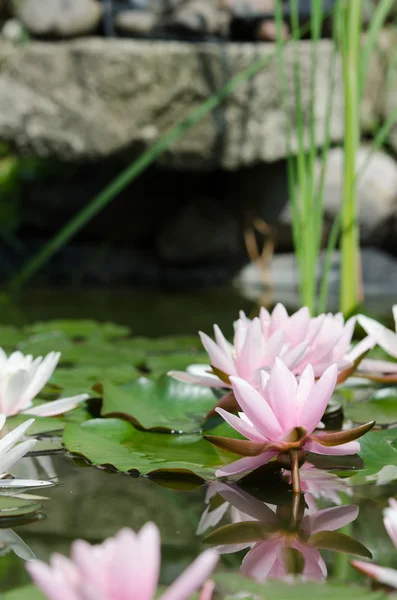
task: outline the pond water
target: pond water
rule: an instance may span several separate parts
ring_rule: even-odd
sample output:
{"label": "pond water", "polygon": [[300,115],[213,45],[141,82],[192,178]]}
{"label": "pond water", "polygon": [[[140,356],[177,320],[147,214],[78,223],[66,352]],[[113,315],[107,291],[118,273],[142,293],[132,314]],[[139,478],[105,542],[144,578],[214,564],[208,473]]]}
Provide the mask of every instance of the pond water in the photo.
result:
{"label": "pond water", "polygon": [[[218,569],[236,572],[240,570],[260,581],[285,574],[286,568],[295,573],[302,572],[320,581],[328,576],[330,580],[368,585],[367,580],[349,565],[354,553],[369,558],[372,553],[378,565],[395,566],[395,551],[383,525],[382,513],[390,497],[397,495],[397,477],[386,475],[379,485],[365,483],[350,488],[343,475],[351,475],[362,463],[335,461],[329,471],[309,467],[302,470],[302,489],[307,492],[298,500],[292,495],[288,482],[288,473],[270,468],[237,485],[213,481],[207,484],[195,476],[184,477],[159,473],[147,476],[115,472],[112,468],[94,467],[71,453],[66,455],[56,442],[57,451],[40,463],[37,458],[23,458],[25,475],[55,481],[54,486],[28,492],[43,496],[29,516],[0,520],[0,592],[9,591],[29,583],[24,561],[35,556],[47,561],[53,551],[68,555],[71,542],[78,537],[97,544],[125,526],[137,530],[148,521],[154,521],[160,529],[162,544],[161,584],[169,584],[209,544],[218,547],[222,557]],[[9,324],[22,328],[33,322],[59,318],[107,320],[129,326],[135,336],[193,335],[201,328],[209,332],[213,323],[217,323],[228,333],[239,309],[254,313],[255,307],[228,289],[195,293],[83,290],[56,291],[37,290],[29,292],[15,304],[3,299],[2,325]],[[270,538],[250,550],[257,540],[249,525],[237,526],[240,521],[248,522],[256,518],[271,531]],[[309,537],[323,531],[342,531],[348,538],[329,534],[326,540]],[[42,342],[44,334],[35,332],[33,343]],[[277,598],[294,597],[280,592]],[[222,526],[232,523],[234,527],[219,530]],[[250,558],[241,563],[249,551]]]}

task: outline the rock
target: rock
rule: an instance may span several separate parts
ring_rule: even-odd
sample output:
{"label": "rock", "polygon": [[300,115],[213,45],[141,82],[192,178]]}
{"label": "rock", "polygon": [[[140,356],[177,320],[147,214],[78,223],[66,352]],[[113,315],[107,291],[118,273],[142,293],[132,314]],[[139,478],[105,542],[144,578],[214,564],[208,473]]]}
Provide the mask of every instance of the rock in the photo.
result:
{"label": "rock", "polygon": [[[255,264],[247,264],[234,279],[234,285],[246,299],[264,302],[268,304],[275,301],[282,302],[288,306],[297,307],[301,305],[297,290],[299,281],[295,257],[294,253],[276,254],[273,258],[269,269],[268,278],[265,283],[262,270]],[[362,248],[361,255],[366,310],[375,314],[385,314],[395,300],[397,292],[397,258],[375,248]],[[338,294],[340,277],[340,254],[337,250],[334,254],[331,268],[328,304],[328,310],[337,311],[339,304]],[[318,272],[317,281],[319,284],[322,271],[322,262],[325,258],[322,252]]]}
{"label": "rock", "polygon": [[240,16],[260,14],[260,15],[267,14],[273,14],[275,5],[275,0],[220,0],[220,5],[234,14]]}
{"label": "rock", "polygon": [[147,37],[151,35],[158,21],[157,17],[154,13],[144,10],[132,10],[119,12],[115,18],[115,23],[117,30],[123,33],[134,35],[134,36]]}
{"label": "rock", "polygon": [[[139,153],[163,132],[167,131],[200,106],[212,94],[218,91],[235,75],[263,56],[264,66],[252,81],[241,85],[197,125],[184,133],[158,160],[161,165],[174,168],[199,170],[221,168],[232,170],[262,162],[272,162],[287,156],[286,137],[287,123],[280,96],[279,78],[274,44],[237,44],[190,43],[120,39],[90,38],[53,43],[32,42],[20,47],[0,41],[0,139],[13,144],[19,152],[70,161],[95,160],[128,151],[128,158]],[[321,147],[325,138],[326,104],[330,93],[329,64],[333,51],[332,41],[322,39],[318,45],[318,73],[315,93],[317,99],[314,110],[317,145]],[[330,135],[332,144],[343,140],[343,92],[341,70],[337,61]],[[309,40],[299,43],[298,54],[303,85],[309,89],[312,69],[312,48]],[[293,99],[293,65],[297,50],[287,46],[285,54],[287,89],[288,98]],[[310,94],[302,94],[305,124],[310,113]],[[297,148],[297,139],[291,139],[291,149]],[[295,109],[291,104],[291,124]]]}
{"label": "rock", "polygon": [[[391,229],[395,227],[394,222],[397,217],[397,163],[392,157],[381,151],[375,152],[367,164],[368,155],[371,149],[364,146],[359,149],[357,159],[357,172],[360,173],[358,180],[358,213],[361,241],[365,244],[375,243],[378,245],[383,243]],[[343,175],[343,150],[339,148],[334,148],[329,153],[325,181],[324,206],[325,216],[332,222],[340,210]],[[317,168],[319,173],[322,166],[319,162]]]}
{"label": "rock", "polygon": [[19,19],[32,35],[50,37],[72,37],[87,34],[93,32],[98,26],[102,16],[102,9],[100,4],[95,0],[13,0],[14,12],[15,16]]}
{"label": "rock", "polygon": [[1,37],[11,42],[16,43],[23,41],[26,35],[26,31],[24,27],[21,22],[16,19],[8,19],[4,24],[1,30]]}
{"label": "rock", "polygon": [[188,0],[175,10],[164,23],[164,28],[180,31],[184,31],[199,35],[214,35],[220,31],[222,21],[220,12],[217,8],[213,0]]}

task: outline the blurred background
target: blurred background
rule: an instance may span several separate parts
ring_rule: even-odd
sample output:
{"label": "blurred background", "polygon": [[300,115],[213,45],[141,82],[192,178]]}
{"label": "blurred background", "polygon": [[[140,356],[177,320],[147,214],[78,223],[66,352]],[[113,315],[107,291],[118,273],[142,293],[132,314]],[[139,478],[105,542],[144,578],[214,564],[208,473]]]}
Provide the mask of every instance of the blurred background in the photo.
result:
{"label": "blurred background", "polygon": [[[38,319],[39,307],[54,316],[83,316],[101,302],[115,312],[116,290],[134,290],[141,311],[155,303],[159,290],[167,290],[172,307],[176,289],[187,293],[193,303],[211,295],[213,308],[225,306],[232,294],[267,304],[279,300],[295,306],[302,300],[302,261],[296,261],[299,231],[310,247],[312,230],[293,213],[293,194],[312,212],[321,204],[313,250],[316,260],[308,277],[320,281],[324,268],[324,251],[345,199],[346,149],[349,90],[345,69],[343,29],[337,30],[337,15],[345,10],[344,1],[202,0],[0,0],[0,278],[4,291],[2,299],[9,321],[17,321],[15,302],[7,304],[9,285],[23,294],[19,302]],[[395,2],[356,0],[360,10],[359,38],[365,62],[365,80],[353,113],[359,134],[353,156],[356,166],[354,224],[359,232],[362,251],[357,273],[370,302],[380,303],[397,292],[397,125],[397,6]],[[332,248],[326,297],[330,308],[338,306],[340,254]],[[295,178],[290,176],[292,164],[297,164]],[[119,306],[128,304],[124,291]]]}

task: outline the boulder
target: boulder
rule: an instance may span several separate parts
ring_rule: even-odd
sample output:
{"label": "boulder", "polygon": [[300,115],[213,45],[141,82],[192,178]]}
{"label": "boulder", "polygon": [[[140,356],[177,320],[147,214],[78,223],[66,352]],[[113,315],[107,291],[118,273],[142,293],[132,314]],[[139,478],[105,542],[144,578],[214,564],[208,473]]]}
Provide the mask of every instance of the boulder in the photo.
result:
{"label": "boulder", "polygon": [[145,37],[151,35],[158,21],[158,17],[152,12],[144,10],[128,10],[124,11],[120,11],[115,18],[115,24],[116,28],[120,33],[127,34],[134,36]]}
{"label": "boulder", "polygon": [[[382,151],[374,152],[369,159],[370,147],[364,146],[358,150],[357,161],[358,184],[357,188],[358,198],[358,215],[360,230],[360,236],[362,243],[367,244],[375,243],[379,245],[385,241],[390,231],[394,229],[397,216],[397,162],[390,156]],[[343,150],[338,147],[329,151],[325,180],[324,207],[325,217],[332,222],[340,210],[342,194],[343,170]],[[319,174],[322,165],[318,162],[317,169]]]}
{"label": "boulder", "polygon": [[35,36],[68,38],[83,35],[95,31],[99,24],[102,16],[102,7],[96,0],[13,0],[14,14],[16,18],[20,20],[30,33]]}
{"label": "boulder", "polygon": [[[160,164],[173,168],[199,170],[221,168],[231,170],[284,158],[287,154],[286,134],[289,120],[293,129],[295,123],[294,88],[294,58],[299,58],[303,90],[310,89],[312,66],[312,50],[310,41],[303,41],[295,48],[288,46],[285,53],[288,107],[288,114],[284,111],[281,95],[275,43],[190,43],[90,37],[62,42],[33,42],[19,47],[0,41],[0,139],[14,145],[19,152],[71,161],[97,160],[128,151],[128,157],[138,154],[162,134],[170,129],[203,104],[209,96],[220,90],[233,77],[259,59],[263,59],[263,66],[252,80],[239,86],[217,107],[194,127],[183,133],[158,160]],[[316,99],[314,111],[316,141],[319,147],[324,143],[326,130],[326,107],[331,88],[329,65],[333,51],[332,40],[321,40],[318,45],[318,70],[315,88]],[[331,143],[343,140],[343,91],[340,64],[337,60],[330,134]],[[310,114],[310,93],[302,95],[304,121],[307,128]],[[294,135],[291,141],[292,150],[297,149],[297,141]],[[309,135],[306,129],[305,144],[309,145]]]}

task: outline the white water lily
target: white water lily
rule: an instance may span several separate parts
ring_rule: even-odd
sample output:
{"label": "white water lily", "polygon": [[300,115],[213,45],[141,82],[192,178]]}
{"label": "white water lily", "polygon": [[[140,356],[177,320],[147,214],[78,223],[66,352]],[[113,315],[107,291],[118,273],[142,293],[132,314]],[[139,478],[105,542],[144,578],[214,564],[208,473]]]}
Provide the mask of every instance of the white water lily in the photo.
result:
{"label": "white water lily", "polygon": [[0,413],[10,416],[22,412],[26,414],[49,417],[62,414],[76,407],[81,402],[89,398],[88,394],[82,394],[49,402],[33,407],[33,400],[49,380],[57,366],[60,356],[60,352],[51,352],[46,356],[33,359],[32,355],[24,355],[19,351],[14,352],[8,357],[2,348],[0,348]]}
{"label": "white water lily", "polygon": [[[29,428],[34,421],[34,419],[30,419],[20,425],[0,439],[0,488],[2,484],[1,480],[8,475],[11,468],[36,444],[37,440],[33,439],[30,439],[20,442],[28,428]],[[0,414],[0,432],[2,429],[6,421],[6,417],[4,414]]]}

